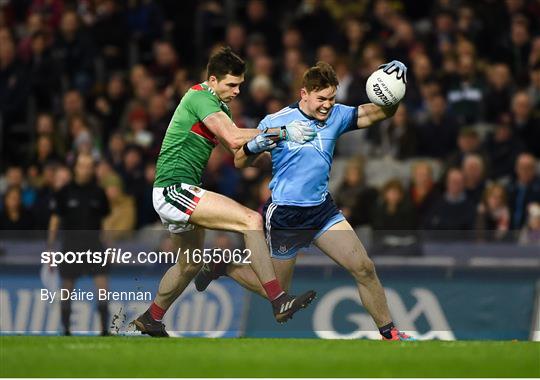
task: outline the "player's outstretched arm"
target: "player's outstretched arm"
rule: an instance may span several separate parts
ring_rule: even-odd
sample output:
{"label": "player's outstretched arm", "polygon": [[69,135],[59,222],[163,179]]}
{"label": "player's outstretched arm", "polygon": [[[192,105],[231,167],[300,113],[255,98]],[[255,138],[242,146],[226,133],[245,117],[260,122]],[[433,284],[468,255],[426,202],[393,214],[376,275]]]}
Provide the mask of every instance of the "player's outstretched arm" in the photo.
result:
{"label": "player's outstretched arm", "polygon": [[366,128],[371,126],[376,123],[391,117],[395,114],[396,111],[399,106],[399,103],[395,105],[386,107],[380,106],[372,103],[369,103],[358,106],[358,115],[357,124],[358,128]]}
{"label": "player's outstretched arm", "polygon": [[[358,117],[357,124],[358,128],[366,128],[371,126],[376,123],[393,116],[399,106],[399,102],[403,99],[405,92],[407,81],[407,67],[400,61],[394,60],[380,66],[368,79],[366,85],[366,90],[370,99],[373,103],[364,104],[358,107]],[[373,99],[382,97],[387,100],[381,104]],[[384,94],[378,82],[382,83],[382,88],[388,93],[389,98]],[[373,92],[376,86],[379,90],[380,94]],[[384,82],[389,79],[389,88]],[[389,99],[398,101],[393,105],[394,101],[389,102]],[[393,90],[397,91],[394,94]]]}
{"label": "player's outstretched arm", "polygon": [[261,154],[270,151],[276,147],[278,142],[282,140],[286,141],[290,141],[303,144],[314,139],[317,133],[314,125],[300,121],[293,121],[285,126],[277,128],[269,128],[264,126],[264,119],[259,126],[259,130],[263,130],[261,134],[244,144],[242,148],[234,152],[235,160],[235,167],[240,168],[256,165],[262,159],[268,159],[269,154]]}
{"label": "player's outstretched arm", "polygon": [[[203,121],[205,125],[233,154],[236,150],[241,148],[247,143],[263,132],[257,129],[242,129],[237,127],[233,122],[222,110],[208,115]],[[273,128],[263,131],[268,134],[274,135],[281,140],[293,141],[299,143],[304,143],[312,140],[316,135],[315,127],[310,125],[292,122],[286,126],[278,128]]]}
{"label": "player's outstretched arm", "polygon": [[222,110],[208,115],[203,121],[205,125],[229,150],[234,151],[241,148],[246,143],[257,135],[261,133],[261,131],[254,129],[244,129],[238,128],[228,116]]}

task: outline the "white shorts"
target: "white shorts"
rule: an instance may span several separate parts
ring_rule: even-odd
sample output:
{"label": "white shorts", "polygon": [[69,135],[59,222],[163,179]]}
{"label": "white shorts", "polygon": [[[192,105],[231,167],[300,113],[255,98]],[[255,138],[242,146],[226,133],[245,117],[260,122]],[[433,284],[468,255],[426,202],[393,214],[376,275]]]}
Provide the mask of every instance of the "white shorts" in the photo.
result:
{"label": "white shorts", "polygon": [[190,217],[198,203],[206,191],[198,186],[183,183],[166,187],[153,187],[153,205],[161,220],[170,232],[175,233],[187,232],[195,228],[189,222]]}

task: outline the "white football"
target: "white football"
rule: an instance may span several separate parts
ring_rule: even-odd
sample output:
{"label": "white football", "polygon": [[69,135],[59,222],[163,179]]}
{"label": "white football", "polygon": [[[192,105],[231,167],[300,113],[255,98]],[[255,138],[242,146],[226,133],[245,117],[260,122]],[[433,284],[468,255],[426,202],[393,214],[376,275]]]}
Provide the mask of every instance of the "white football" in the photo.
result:
{"label": "white football", "polygon": [[381,68],[371,74],[366,83],[366,90],[369,100],[373,103],[380,106],[391,106],[396,104],[402,100],[406,91],[406,85],[403,78],[398,78],[398,74],[397,71],[393,71],[389,74],[385,72],[383,68]]}

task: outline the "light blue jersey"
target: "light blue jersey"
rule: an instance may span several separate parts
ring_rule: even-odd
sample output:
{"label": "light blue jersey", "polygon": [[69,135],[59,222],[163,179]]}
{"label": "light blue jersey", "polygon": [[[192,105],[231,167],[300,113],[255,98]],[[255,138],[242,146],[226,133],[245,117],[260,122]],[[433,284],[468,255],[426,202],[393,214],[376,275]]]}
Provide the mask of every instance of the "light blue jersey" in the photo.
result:
{"label": "light blue jersey", "polygon": [[274,114],[266,116],[259,124],[258,129],[273,128],[284,126],[294,121],[303,121],[314,123],[317,127],[317,135],[314,140],[304,144],[282,141],[271,151],[273,170],[273,177],[269,186],[272,191],[272,202],[277,205],[302,206],[316,206],[325,201],[328,191],[329,177],[336,141],[343,133],[357,129],[357,107],[351,107],[340,104],[335,104],[327,120],[322,122],[308,116],[301,111],[297,102],[295,104],[285,108]]}

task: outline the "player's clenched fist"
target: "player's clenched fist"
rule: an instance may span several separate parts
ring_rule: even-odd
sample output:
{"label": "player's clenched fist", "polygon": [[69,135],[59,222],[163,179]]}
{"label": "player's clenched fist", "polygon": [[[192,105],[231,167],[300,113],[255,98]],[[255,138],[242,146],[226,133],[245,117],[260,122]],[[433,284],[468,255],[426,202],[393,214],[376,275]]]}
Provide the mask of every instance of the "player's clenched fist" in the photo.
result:
{"label": "player's clenched fist", "polygon": [[274,139],[278,136],[275,134],[267,133],[263,133],[256,136],[251,140],[247,142],[247,149],[253,154],[257,154],[261,153],[265,151],[269,151],[276,147],[276,142]]}
{"label": "player's clenched fist", "polygon": [[286,140],[302,144],[309,141],[313,140],[317,134],[316,127],[311,123],[304,121],[294,121],[289,124],[281,128],[282,133],[285,132],[283,137],[280,133],[280,137]]}

